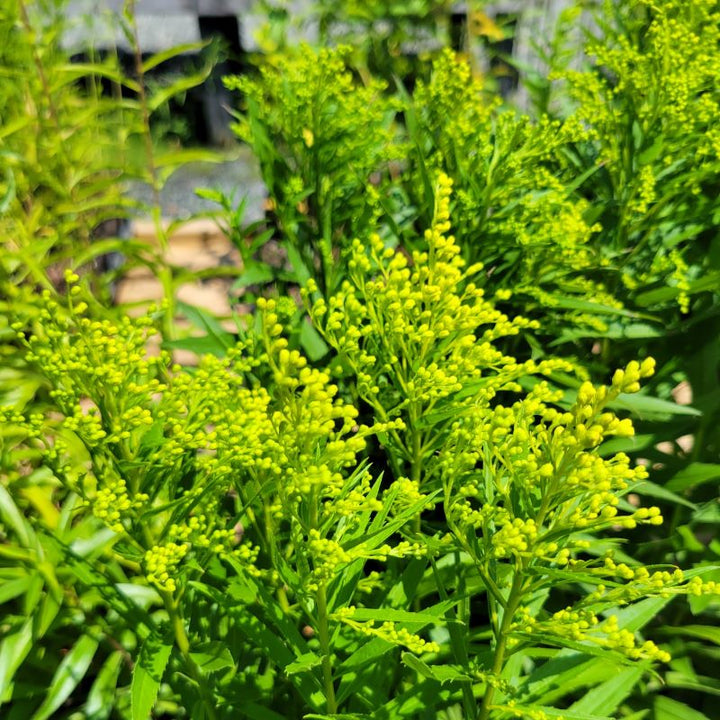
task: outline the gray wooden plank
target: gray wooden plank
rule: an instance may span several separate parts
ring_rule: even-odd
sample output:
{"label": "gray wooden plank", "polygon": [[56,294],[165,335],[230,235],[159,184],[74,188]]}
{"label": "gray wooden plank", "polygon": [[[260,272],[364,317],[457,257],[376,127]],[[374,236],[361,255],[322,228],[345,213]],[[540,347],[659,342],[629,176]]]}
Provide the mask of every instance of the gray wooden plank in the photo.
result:
{"label": "gray wooden plank", "polygon": [[[230,15],[239,15],[249,11],[253,4],[253,0],[135,0],[135,11],[137,15],[167,15],[186,14],[215,16]],[[68,15],[75,15],[90,11],[97,13],[109,10],[115,12],[121,12],[125,5],[125,0],[96,0],[89,2],[82,0],[70,0],[67,7]]]}

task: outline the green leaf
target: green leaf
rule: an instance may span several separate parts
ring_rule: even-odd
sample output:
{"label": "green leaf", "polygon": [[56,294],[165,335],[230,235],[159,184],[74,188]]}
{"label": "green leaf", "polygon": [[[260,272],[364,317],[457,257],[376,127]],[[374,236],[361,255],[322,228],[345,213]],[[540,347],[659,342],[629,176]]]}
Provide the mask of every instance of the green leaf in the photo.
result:
{"label": "green leaf", "polygon": [[404,664],[426,678],[434,680],[443,684],[447,682],[474,682],[474,678],[464,673],[449,665],[429,666],[410,652],[404,652],[401,657]]}
{"label": "green leaf", "polygon": [[595,314],[603,314],[616,315],[633,318],[644,317],[640,314],[623,309],[589,301],[584,299],[571,297],[563,297],[554,295],[553,298],[554,305],[558,307],[589,312]]}
{"label": "green leaf", "polygon": [[58,65],[53,67],[53,71],[58,73],[58,80],[55,84],[54,90],[59,90],[64,86],[84,78],[94,77],[98,78],[102,77],[118,85],[122,85],[136,93],[140,91],[140,86],[133,80],[122,73],[118,68],[108,64],[73,62],[63,65]]}
{"label": "green leaf", "polygon": [[630,694],[642,677],[643,671],[641,667],[631,667],[622,670],[616,675],[591,690],[580,700],[576,702],[569,708],[569,712],[598,713],[602,712],[607,714],[614,713],[620,705]]}
{"label": "green leaf", "polygon": [[209,40],[175,45],[165,50],[153,54],[146,60],[142,64],[142,69],[143,75],[159,65],[171,59],[183,54],[195,54],[199,52],[209,44]]}
{"label": "green leaf", "polygon": [[323,659],[311,651],[302,655],[284,667],[285,673],[289,675],[308,671],[315,667],[320,666]]}
{"label": "green leaf", "polygon": [[619,627],[636,633],[658,614],[670,601],[672,597],[657,597],[655,598],[648,598],[627,607],[615,611],[613,610],[607,611],[607,615],[616,615]]}
{"label": "green leaf", "polygon": [[693,510],[697,509],[696,505],[666,488],[646,480],[632,486],[633,491],[642,495],[659,499],[674,503],[683,505]]}
{"label": "green leaf", "polygon": [[214,672],[235,666],[235,662],[230,651],[225,644],[219,641],[212,641],[196,645],[189,654],[204,674]]}
{"label": "green leaf", "polygon": [[641,416],[644,415],[685,415],[698,416],[702,415],[701,411],[687,405],[679,405],[673,402],[637,393],[638,394],[620,394],[617,399],[607,404],[607,406],[613,409],[626,409]]}
{"label": "green leaf", "polygon": [[369,663],[375,661],[390,650],[395,648],[396,646],[389,642],[380,638],[374,638],[369,641],[364,643],[347,658],[344,661],[337,670],[337,675],[356,670]]}
{"label": "green leaf", "polygon": [[172,645],[164,642],[156,635],[150,635],[144,641],[137,661],[133,671],[131,690],[131,713],[132,720],[148,720],[156,699],[159,687],[171,653]]}
{"label": "green leaf", "polygon": [[147,243],[137,240],[117,238],[110,238],[103,240],[95,240],[89,247],[77,251],[72,257],[73,268],[77,268],[103,255],[114,253],[121,253],[126,256],[137,257],[147,253],[149,248]]}
{"label": "green leaf", "polygon": [[701,542],[700,542],[689,525],[680,525],[675,528],[677,535],[679,535],[683,542],[683,548],[691,552],[704,552],[706,546]]}
{"label": "green leaf", "polygon": [[552,647],[565,648],[577,651],[587,655],[591,655],[603,659],[606,665],[612,663],[616,665],[623,665],[628,666],[634,664],[634,662],[618,651],[610,650],[598,646],[593,643],[578,641],[548,633],[534,633],[530,636],[536,643],[540,643]]}
{"label": "green leaf", "polygon": [[243,271],[233,284],[233,289],[244,288],[251,285],[262,285],[273,281],[275,276],[273,269],[269,266],[263,263],[254,263],[246,265]]}
{"label": "green leaf", "polygon": [[655,698],[654,709],[654,720],[711,720],[705,715],[689,707],[688,705],[664,696],[659,696]]}
{"label": "green leaf", "polygon": [[158,89],[152,94],[148,100],[148,109],[152,114],[175,96],[180,95],[202,84],[208,76],[210,72],[209,66],[199,72],[183,76],[169,86]]}
{"label": "green leaf", "polygon": [[324,357],[329,351],[329,347],[311,323],[307,319],[301,322],[300,337],[300,342],[305,353],[311,361],[317,361]]}
{"label": "green leaf", "polygon": [[684,635],[709,641],[720,646],[720,627],[697,625],[685,625],[687,626],[673,627],[665,626],[660,629],[664,634],[680,635]]}
{"label": "green leaf", "polygon": [[297,283],[304,286],[312,276],[296,247],[287,241],[284,245],[295,274],[295,279]]}
{"label": "green leaf", "polygon": [[[679,295],[679,288],[666,286],[641,293],[636,298],[637,304],[641,307],[647,307],[654,304],[664,302],[673,299]],[[713,290],[720,285],[720,272],[711,272],[704,275],[704,276],[690,283],[688,294],[693,294],[707,290]]]}
{"label": "green leaf", "polygon": [[177,302],[177,307],[195,327],[206,331],[210,337],[214,340],[218,353],[223,353],[235,345],[235,341],[233,335],[225,330],[217,319],[210,313],[204,309],[181,302]]}
{"label": "green leaf", "polygon": [[85,709],[87,720],[106,720],[113,710],[117,691],[117,683],[123,661],[123,652],[117,651],[109,656],[98,673],[88,694]]}
{"label": "green leaf", "polygon": [[38,389],[43,383],[43,378],[30,372],[26,367],[19,371],[14,368],[2,368],[0,371],[0,407],[9,405],[16,408],[23,408],[35,395]]}
{"label": "green leaf", "polygon": [[439,622],[439,616],[448,608],[457,603],[450,601],[446,601],[435,606],[437,609],[437,614],[406,611],[387,608],[356,608],[352,616],[352,620],[365,621],[412,623],[423,625]]}
{"label": "green leaf", "polygon": [[70,544],[69,549],[80,557],[85,558],[101,551],[107,546],[112,544],[117,541],[117,534],[110,528],[104,527],[94,531],[89,537],[85,536],[81,536],[76,539]]}
{"label": "green leaf", "polygon": [[32,576],[27,575],[27,576],[17,578],[13,580],[4,582],[0,587],[0,605],[25,593],[33,579]]}
{"label": "green leaf", "polygon": [[22,547],[29,548],[36,547],[37,545],[35,534],[30,525],[25,519],[18,509],[12,497],[4,485],[0,485],[0,516],[7,526],[13,529],[17,535]]}
{"label": "green leaf", "polygon": [[683,491],[706,483],[714,480],[720,477],[720,464],[700,463],[692,463],[677,473],[666,483],[665,487],[669,490],[675,492]]}
{"label": "green leaf", "polygon": [[435,707],[441,707],[448,702],[451,696],[452,690],[439,688],[435,682],[426,680],[421,682],[416,682],[406,691],[390,700],[371,714],[372,720],[395,720],[401,718],[416,719],[421,717],[430,710],[428,703],[431,698]]}
{"label": "green leaf", "polygon": [[207,335],[200,337],[190,337],[164,341],[162,345],[165,350],[185,350],[193,352],[199,355],[211,354],[220,357],[224,356],[226,351],[225,347],[221,344],[212,336]]}
{"label": "green leaf", "polygon": [[6,212],[15,197],[16,185],[14,175],[8,166],[4,170],[5,181],[6,185],[5,191],[0,199],[0,216]]}
{"label": "green leaf", "polygon": [[662,329],[648,323],[632,323],[628,324],[616,323],[610,323],[608,328],[604,333],[600,333],[603,337],[614,338],[644,339],[648,338],[663,337]]}
{"label": "green leaf", "polygon": [[62,660],[59,665],[53,677],[45,699],[33,717],[33,720],[46,720],[54,714],[70,696],[84,677],[91,663],[99,644],[98,640],[88,635],[83,635]]}
{"label": "green leaf", "polygon": [[533,700],[544,704],[553,703],[559,698],[582,687],[594,686],[605,679],[608,673],[608,666],[603,657],[589,659],[587,655],[569,650],[562,650],[547,662],[540,665],[523,681],[518,690],[519,697],[525,700]]}
{"label": "green leaf", "polygon": [[612,717],[605,715],[589,714],[581,711],[576,713],[572,709],[566,710],[561,710],[545,706],[524,706],[518,706],[518,709],[525,710],[529,713],[533,711],[541,712],[549,717],[553,717],[564,720],[613,720]]}
{"label": "green leaf", "polygon": [[598,449],[598,454],[605,458],[616,454],[620,452],[636,452],[652,446],[657,442],[654,434],[644,434],[642,435],[636,435],[626,438],[613,438],[603,443]]}
{"label": "green leaf", "polygon": [[135,606],[143,610],[147,610],[150,606],[163,604],[161,598],[154,586],[136,584],[134,583],[116,583],[115,587],[119,593],[135,604]]}
{"label": "green leaf", "polygon": [[667,671],[664,675],[664,680],[669,688],[680,688],[703,692],[716,696],[720,696],[720,680],[711,677],[695,675],[691,677],[684,673],[672,671]]}
{"label": "green leaf", "polygon": [[158,180],[162,186],[177,171],[191,163],[220,163],[223,159],[221,155],[215,151],[210,149],[196,148],[180,148],[159,154],[154,158],[158,172]]}
{"label": "green leaf", "polygon": [[31,616],[23,625],[13,632],[5,631],[5,635],[0,646],[0,702],[4,698],[16,672],[32,648],[33,642],[33,620]]}

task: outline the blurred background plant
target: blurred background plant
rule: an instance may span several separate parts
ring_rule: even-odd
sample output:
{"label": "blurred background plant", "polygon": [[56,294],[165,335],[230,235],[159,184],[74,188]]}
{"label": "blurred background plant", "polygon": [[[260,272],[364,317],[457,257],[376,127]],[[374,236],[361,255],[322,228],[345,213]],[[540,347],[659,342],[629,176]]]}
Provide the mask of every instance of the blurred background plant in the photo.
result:
{"label": "blurred background plant", "polygon": [[378,79],[364,83],[354,77],[348,63],[351,49],[345,46],[316,50],[304,45],[263,65],[259,78],[226,78],[228,87],[242,91],[246,108],[234,127],[239,137],[250,145],[258,160],[271,201],[270,212],[276,217],[278,229],[293,256],[296,273],[311,272],[330,293],[342,276],[336,272],[338,253],[347,241],[368,226],[377,212],[377,203],[369,202],[365,190],[373,181],[378,184],[389,171],[389,163],[397,154],[391,145],[394,104],[384,96],[385,84]]}
{"label": "blurred background plant", "polygon": [[[0,700],[8,717],[54,717],[80,682],[88,685],[87,717],[108,718],[115,705],[129,707],[129,696],[115,697],[114,680],[132,665],[129,652],[137,643],[144,600],[113,591],[117,608],[127,609],[129,622],[121,627],[106,617],[109,579],[101,580],[104,590],[88,575],[63,569],[56,541],[73,544],[83,558],[98,558],[108,540],[87,515],[79,511],[77,495],[38,465],[37,455],[23,447],[16,420],[20,413],[37,417],[54,405],[53,386],[32,370],[16,332],[36,327],[46,319],[41,308],[67,292],[67,278],[79,270],[94,317],[123,317],[130,309],[112,306],[116,282],[137,267],[144,267],[162,282],[166,312],[154,316],[169,341],[175,336],[174,293],[189,273],[166,263],[168,228],[161,217],[158,196],[169,176],[189,161],[218,159],[215,150],[177,148],[163,128],[162,115],[169,101],[201,83],[208,74],[212,59],[171,82],[147,83],[147,75],[163,63],[189,52],[198,53],[207,45],[201,42],[144,57],[138,43],[131,2],[126,13],[115,18],[133,49],[133,69],[125,71],[117,54],[87,50],[87,57],[72,59],[62,40],[70,22],[61,2],[12,0],[0,6],[0,159],[0,405],[3,409],[0,439],[2,538],[2,644],[0,648]],[[129,218],[146,213],[155,219],[155,242],[129,238]],[[130,183],[149,188],[139,200],[126,193]],[[81,451],[77,458],[78,468],[87,460]]]}

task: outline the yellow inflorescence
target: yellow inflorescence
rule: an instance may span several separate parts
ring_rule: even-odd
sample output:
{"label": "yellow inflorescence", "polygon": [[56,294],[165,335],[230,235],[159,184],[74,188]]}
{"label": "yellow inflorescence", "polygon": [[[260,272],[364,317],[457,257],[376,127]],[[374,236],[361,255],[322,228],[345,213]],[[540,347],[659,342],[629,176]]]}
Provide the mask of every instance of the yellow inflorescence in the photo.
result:
{"label": "yellow inflorescence", "polygon": [[[559,360],[519,363],[496,348],[497,340],[539,327],[536,322],[520,317],[511,318],[497,309],[474,280],[482,270],[481,263],[467,268],[454,237],[450,233],[450,206],[453,181],[441,173],[437,182],[434,217],[431,228],[424,235],[426,250],[416,250],[409,259],[404,253],[387,248],[379,236],[373,234],[366,244],[354,240],[349,259],[350,277],[338,293],[326,299],[317,296],[315,283],[309,283],[304,293],[313,320],[354,373],[359,393],[376,411],[378,417],[399,420],[404,426],[386,439],[396,452],[417,462],[418,435],[426,413],[451,397],[458,410],[488,401],[500,390],[519,390],[517,380],[527,374],[545,374],[558,370],[573,371],[572,364]],[[460,400],[455,394],[475,383],[478,391]]]}
{"label": "yellow inflorescence", "polygon": [[149,581],[165,592],[173,593],[177,588],[177,583],[175,575],[178,566],[189,552],[190,546],[186,543],[180,544],[172,542],[161,545],[157,545],[146,552],[144,559],[146,574]]}
{"label": "yellow inflorescence", "polygon": [[355,621],[353,617],[355,609],[352,605],[335,613],[334,618],[363,634],[379,638],[392,644],[405,647],[415,654],[430,653],[436,653],[440,651],[440,646],[434,642],[429,642],[401,627],[394,622],[386,621],[377,627],[372,621],[368,622]]}
{"label": "yellow inflorescence", "polygon": [[[590,241],[601,229],[599,224],[586,221],[590,205],[570,189],[556,160],[564,155],[564,149],[592,138],[587,123],[573,116],[563,121],[552,120],[546,116],[534,120],[500,108],[497,97],[484,92],[482,82],[473,76],[467,61],[446,48],[434,62],[430,82],[419,81],[413,97],[418,126],[424,131],[430,150],[423,156],[422,165],[448,174],[457,184],[453,220],[462,241],[464,257],[502,262],[509,251],[518,251],[512,272],[496,272],[493,279],[502,284],[501,293],[512,293],[528,298],[528,304],[569,318],[576,324],[586,324],[604,331],[608,327],[597,315],[554,308],[558,286],[584,298],[617,307],[622,306],[597,279],[585,276],[603,260]],[[419,171],[416,182],[421,188],[423,171]]]}

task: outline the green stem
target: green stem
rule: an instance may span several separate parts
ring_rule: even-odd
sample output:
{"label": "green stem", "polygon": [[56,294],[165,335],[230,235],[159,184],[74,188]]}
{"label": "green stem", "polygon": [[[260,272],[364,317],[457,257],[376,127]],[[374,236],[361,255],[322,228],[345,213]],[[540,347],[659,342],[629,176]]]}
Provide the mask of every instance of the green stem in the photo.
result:
{"label": "green stem", "polygon": [[[416,422],[415,414],[411,408],[410,420],[413,427],[412,438],[412,444],[411,481],[418,483],[419,488],[422,469],[422,449],[421,436],[414,426]],[[420,535],[422,526],[421,523],[421,512],[419,511],[413,519],[412,526],[413,532],[417,539]],[[413,601],[413,608],[415,612],[420,612],[421,608],[420,596],[416,594]]]}
{"label": "green stem", "polygon": [[[329,629],[329,621],[327,603],[326,585],[323,581],[319,586],[316,595],[317,625],[318,636],[321,648],[322,658],[323,681],[326,700],[327,714],[337,713],[337,702],[335,693],[332,669],[331,647]],[[310,512],[308,520],[309,527],[314,529],[318,528],[318,507],[320,499],[314,489],[310,498]]]}
{"label": "green stem", "polygon": [[[141,112],[143,140],[145,144],[146,160],[153,200],[152,205],[152,218],[156,235],[162,254],[166,253],[169,245],[168,235],[162,221],[161,191],[162,185],[155,160],[150,121],[151,113],[148,100],[140,45],[135,12],[135,0],[127,0],[127,10],[130,21],[132,35],[134,59],[138,86],[138,98]],[[158,277],[163,289],[163,294],[167,307],[163,319],[163,335],[166,340],[172,340],[176,337],[174,321],[175,315],[175,289],[172,269],[165,263],[161,263],[161,268],[158,273]]]}
{"label": "green stem", "polygon": [[[412,436],[412,450],[411,448],[412,457],[410,475],[410,479],[419,485],[421,480],[423,459],[422,454],[422,441],[421,434],[417,430],[413,429]],[[413,521],[413,529],[416,534],[419,534],[421,529],[421,517],[419,511]],[[415,423],[414,413],[411,413],[411,424]]]}
{"label": "green stem", "polygon": [[[458,604],[456,611],[456,617],[462,627],[467,629],[463,646],[459,649],[451,639],[451,645],[456,662],[466,666],[469,662],[467,640],[469,635],[471,608],[470,598],[467,593],[465,573],[461,571],[458,578],[457,593],[463,598]],[[477,705],[472,688],[468,683],[462,683],[463,707],[467,720],[474,720],[477,716]],[[459,551],[455,552],[456,567],[461,567]]]}
{"label": "green stem", "polygon": [[[495,656],[492,671],[493,675],[497,678],[501,676],[504,665],[509,631],[516,611],[523,596],[523,578],[520,570],[516,571],[503,615],[502,622],[496,638]],[[488,684],[477,720],[485,720],[489,718],[490,709],[495,693],[495,686]]]}
{"label": "green stem", "polygon": [[333,677],[327,606],[326,588],[324,584],[319,587],[317,594],[318,633],[322,654],[322,663],[324,687],[328,714],[336,713],[338,708],[335,693]]}
{"label": "green stem", "polygon": [[445,506],[445,515],[450,530],[459,543],[462,548],[474,562],[477,571],[483,581],[488,592],[501,607],[506,608],[507,605],[499,589],[491,577],[487,567],[484,566],[477,557],[464,535],[450,518],[450,509],[449,494],[446,489]]}
{"label": "green stem", "polygon": [[161,593],[172,627],[176,646],[180,652],[190,677],[197,683],[202,701],[206,712],[206,717],[210,720],[217,720],[213,698],[206,685],[202,673],[190,654],[190,642],[185,627],[184,620],[178,606],[170,593]]}

